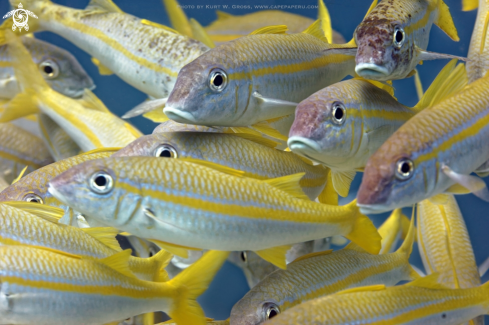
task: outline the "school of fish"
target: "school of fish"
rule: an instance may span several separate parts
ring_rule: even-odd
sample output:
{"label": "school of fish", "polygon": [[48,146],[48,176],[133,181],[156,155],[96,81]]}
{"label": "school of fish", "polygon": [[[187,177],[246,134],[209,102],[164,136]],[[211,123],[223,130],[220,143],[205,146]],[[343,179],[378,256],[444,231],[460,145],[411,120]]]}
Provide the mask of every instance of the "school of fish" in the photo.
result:
{"label": "school of fish", "polygon": [[[302,324],[306,325],[389,324],[484,324],[484,315],[489,315],[489,283],[480,283],[489,266],[489,259],[478,268],[466,223],[455,196],[469,193],[489,203],[489,191],[483,178],[489,175],[489,146],[484,144],[489,135],[489,34],[488,0],[462,0],[462,10],[478,10],[467,57],[429,51],[430,32],[434,24],[456,43],[460,39],[449,8],[443,0],[374,0],[348,41],[332,27],[333,20],[323,0],[317,2],[317,20],[278,10],[263,10],[239,16],[217,10],[217,20],[206,27],[187,15],[176,0],[162,0],[172,27],[128,14],[110,0],[91,0],[84,10],[63,6],[47,0],[9,0],[11,9],[0,26],[0,324],[71,325],[205,325]],[[115,75],[149,98],[118,117],[93,93],[95,82],[70,52],[34,37],[41,30],[57,34],[87,53],[101,75]],[[231,309],[227,320],[208,319],[198,301],[227,260],[242,270],[250,289]],[[392,81],[413,77],[420,101],[411,108],[397,100]],[[427,60],[449,60],[424,92],[417,67]],[[139,115],[159,124],[152,133],[146,135],[126,120]],[[348,194],[356,173],[364,173],[356,198]],[[378,229],[366,214],[391,213]],[[423,268],[410,264],[410,256],[417,244]],[[29,13],[29,25],[18,25],[19,16]],[[411,218],[404,214],[402,208],[412,208]]]}

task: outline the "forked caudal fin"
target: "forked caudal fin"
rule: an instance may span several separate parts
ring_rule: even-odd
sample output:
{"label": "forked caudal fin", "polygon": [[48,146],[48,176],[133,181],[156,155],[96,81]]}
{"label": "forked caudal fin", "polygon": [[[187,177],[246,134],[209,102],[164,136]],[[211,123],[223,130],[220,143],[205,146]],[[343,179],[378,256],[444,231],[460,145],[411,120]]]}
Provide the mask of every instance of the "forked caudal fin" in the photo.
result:
{"label": "forked caudal fin", "polygon": [[168,283],[178,288],[179,292],[178,296],[174,300],[174,304],[168,313],[171,318],[175,320],[177,324],[189,324],[202,325],[206,324],[204,312],[196,300],[207,288],[212,280],[227,258],[230,252],[214,251],[209,251],[203,255],[200,259],[189,267],[185,269]]}
{"label": "forked caudal fin", "polygon": [[354,220],[351,230],[349,234],[345,235],[345,237],[366,251],[371,254],[378,254],[381,248],[381,239],[382,239],[372,221],[366,216],[362,214],[356,204],[356,200],[354,200],[346,206],[351,212],[352,216],[351,216]]}

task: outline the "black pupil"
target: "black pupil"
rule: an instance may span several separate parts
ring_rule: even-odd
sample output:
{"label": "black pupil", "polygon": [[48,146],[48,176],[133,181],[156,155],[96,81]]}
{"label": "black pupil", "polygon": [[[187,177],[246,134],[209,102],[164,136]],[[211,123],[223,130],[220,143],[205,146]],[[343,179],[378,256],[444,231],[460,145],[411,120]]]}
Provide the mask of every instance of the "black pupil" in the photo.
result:
{"label": "black pupil", "polygon": [[31,198],[30,201],[30,202],[39,203],[39,200],[35,198]]}
{"label": "black pupil", "polygon": [[337,120],[341,120],[343,118],[344,112],[343,114],[343,109],[342,109],[338,107],[335,111],[334,114],[334,115]]}
{"label": "black pupil", "polygon": [[150,251],[149,253],[149,257],[153,257],[154,255],[153,251]]}
{"label": "black pupil", "polygon": [[403,38],[403,36],[402,32],[398,30],[397,32],[396,30],[395,39],[397,43],[398,43],[402,42]]}
{"label": "black pupil", "polygon": [[446,314],[444,312],[442,315],[442,318],[446,318]]}
{"label": "black pupil", "polygon": [[107,180],[105,176],[97,176],[95,179],[95,184],[100,187],[103,187],[107,185]]}
{"label": "black pupil", "polygon": [[275,317],[278,313],[277,312],[275,309],[271,309],[269,313],[269,318]]}
{"label": "black pupil", "polygon": [[163,157],[170,158],[172,157],[171,152],[171,151],[167,149],[163,149],[160,153],[159,157]]}
{"label": "black pupil", "polygon": [[216,74],[213,80],[213,84],[217,87],[221,86],[222,85],[224,80],[223,79],[223,78],[221,74]]}
{"label": "black pupil", "polygon": [[44,68],[44,72],[47,74],[52,74],[54,70],[53,69],[53,68],[49,66],[45,66]]}
{"label": "black pupil", "polygon": [[246,262],[247,258],[246,253],[245,252],[241,252],[240,256],[243,262]]}
{"label": "black pupil", "polygon": [[406,162],[404,162],[403,164],[402,162],[401,168],[401,172],[405,174],[408,173],[409,173],[410,169],[410,165]]}

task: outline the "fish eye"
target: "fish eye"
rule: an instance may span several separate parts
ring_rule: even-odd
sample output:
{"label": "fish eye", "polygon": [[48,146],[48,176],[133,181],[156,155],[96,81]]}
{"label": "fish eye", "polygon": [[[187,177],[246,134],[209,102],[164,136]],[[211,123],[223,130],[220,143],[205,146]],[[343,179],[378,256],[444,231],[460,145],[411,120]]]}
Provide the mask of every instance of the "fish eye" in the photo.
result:
{"label": "fish eye", "polygon": [[395,27],[393,37],[393,45],[397,48],[401,48],[402,44],[403,45],[405,38],[405,34],[404,30],[400,27]]}
{"label": "fish eye", "polygon": [[227,83],[227,74],[223,70],[216,68],[211,71],[209,75],[209,86],[212,91],[216,92],[220,92],[226,87]]}
{"label": "fish eye", "polygon": [[242,251],[240,254],[241,261],[242,260],[245,264],[247,261],[247,255],[246,251]]}
{"label": "fish eye", "polygon": [[33,193],[29,193],[25,195],[23,199],[24,201],[29,202],[35,203],[44,204],[43,199],[38,195]]}
{"label": "fish eye", "polygon": [[178,158],[178,156],[177,152],[172,146],[166,145],[162,145],[157,148],[156,149],[154,153],[155,157],[174,158]]}
{"label": "fish eye", "polygon": [[396,177],[400,180],[406,180],[410,178],[413,174],[414,170],[414,166],[413,162],[409,159],[405,158],[401,158],[397,163],[396,173]]}
{"label": "fish eye", "polygon": [[340,125],[344,123],[346,118],[346,109],[343,104],[339,102],[335,102],[332,106],[333,107],[332,112],[332,120],[334,124]]}
{"label": "fish eye", "polygon": [[150,247],[148,255],[150,257],[152,257],[157,254],[157,252],[155,248],[154,247]]}
{"label": "fish eye", "polygon": [[52,79],[56,78],[59,74],[59,67],[57,63],[51,60],[46,60],[39,64],[39,66],[43,76],[48,79]]}
{"label": "fish eye", "polygon": [[265,319],[268,320],[276,316],[280,313],[280,309],[279,308],[276,304],[272,303],[265,303],[263,306],[263,310],[265,314]]}
{"label": "fish eye", "polygon": [[99,171],[101,172],[97,172],[91,176],[89,184],[92,191],[99,194],[105,194],[110,192],[113,188],[113,178],[107,173],[103,171]]}

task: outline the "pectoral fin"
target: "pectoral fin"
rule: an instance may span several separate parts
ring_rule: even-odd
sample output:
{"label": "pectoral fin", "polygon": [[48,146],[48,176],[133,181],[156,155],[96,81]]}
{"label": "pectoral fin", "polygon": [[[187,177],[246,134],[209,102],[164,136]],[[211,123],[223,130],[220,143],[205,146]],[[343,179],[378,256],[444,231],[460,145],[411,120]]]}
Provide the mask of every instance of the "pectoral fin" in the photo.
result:
{"label": "pectoral fin", "polygon": [[442,170],[450,179],[466,188],[475,195],[485,201],[489,201],[489,192],[484,181],[477,177],[476,176],[460,174],[455,172],[445,165],[443,165]]}
{"label": "pectoral fin", "polygon": [[100,75],[110,75],[114,74],[111,70],[104,65],[96,58],[92,57],[91,60],[93,64],[97,66]]}
{"label": "pectoral fin", "polygon": [[467,61],[467,58],[448,54],[434,52],[423,50],[418,47],[416,47],[416,51],[418,52],[418,60],[425,60],[446,59],[457,59],[463,61]]}
{"label": "pectoral fin", "polygon": [[[268,97],[262,96],[259,92],[254,92],[253,95],[258,101],[260,106],[263,110],[280,109],[284,112],[279,116],[285,116],[294,113],[298,103]],[[279,117],[278,115],[273,117]]]}
{"label": "pectoral fin", "polygon": [[122,116],[123,119],[127,119],[141,115],[158,109],[163,110],[166,104],[168,98],[163,98],[159,99],[156,99],[148,100],[138,105],[131,110],[126,113]]}
{"label": "pectoral fin", "polygon": [[333,185],[333,181],[332,172],[330,169],[328,172],[327,181],[321,193],[319,194],[318,199],[319,202],[324,204],[333,205],[338,205],[338,195]]}
{"label": "pectoral fin", "polygon": [[288,139],[288,137],[280,133],[279,131],[272,127],[266,122],[262,122],[252,125],[251,127],[257,131],[266,135],[273,138],[286,142]]}
{"label": "pectoral fin", "polygon": [[284,245],[263,250],[255,251],[255,253],[265,260],[282,269],[286,269],[286,255],[287,251],[291,248],[292,245]]}
{"label": "pectoral fin", "polygon": [[343,197],[344,197],[348,196],[349,190],[356,173],[355,171],[345,171],[341,172],[337,171],[332,171],[332,180],[334,188],[339,195]]}

